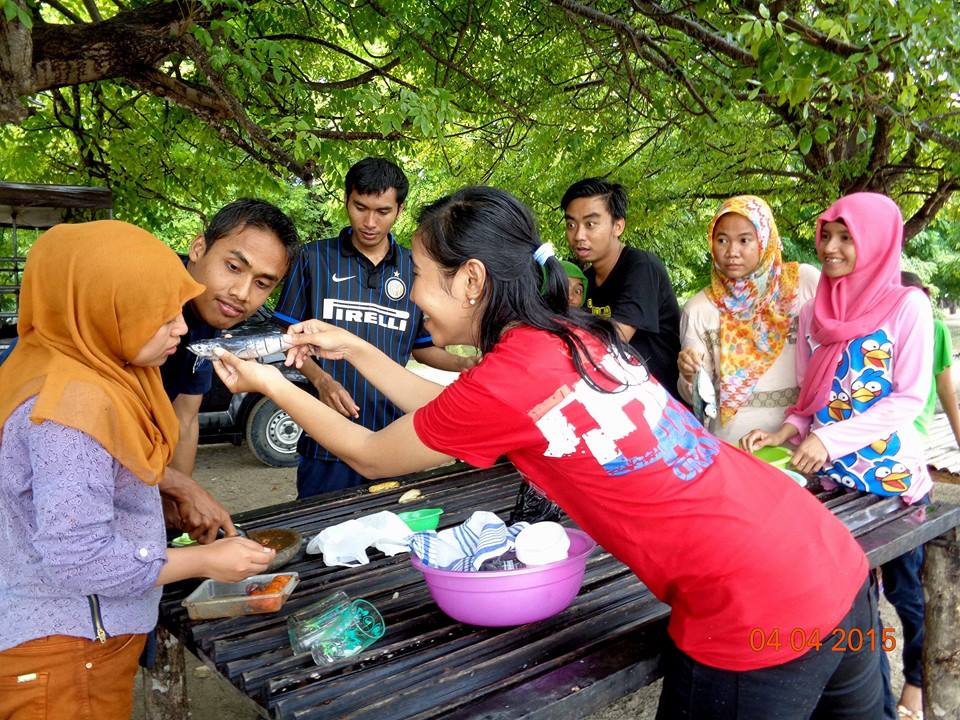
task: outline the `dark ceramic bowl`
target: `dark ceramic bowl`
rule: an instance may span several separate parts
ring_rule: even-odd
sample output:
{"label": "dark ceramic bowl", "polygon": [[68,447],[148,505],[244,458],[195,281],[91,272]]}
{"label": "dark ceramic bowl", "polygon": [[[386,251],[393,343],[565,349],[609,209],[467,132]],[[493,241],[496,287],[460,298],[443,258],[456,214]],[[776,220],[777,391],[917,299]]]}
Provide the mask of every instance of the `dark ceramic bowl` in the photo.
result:
{"label": "dark ceramic bowl", "polygon": [[272,572],[284,566],[294,558],[300,549],[303,539],[301,534],[295,530],[283,528],[267,528],[269,529],[252,530],[248,531],[247,537],[276,551],[276,555],[267,568],[266,572]]}

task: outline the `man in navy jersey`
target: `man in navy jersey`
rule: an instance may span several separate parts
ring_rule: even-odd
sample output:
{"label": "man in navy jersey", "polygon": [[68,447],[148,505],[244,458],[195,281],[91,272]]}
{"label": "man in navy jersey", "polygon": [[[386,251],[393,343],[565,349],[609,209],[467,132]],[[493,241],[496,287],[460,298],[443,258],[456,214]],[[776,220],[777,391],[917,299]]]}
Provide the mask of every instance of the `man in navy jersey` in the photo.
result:
{"label": "man in navy jersey", "polygon": [[[278,320],[290,323],[315,318],[346,328],[371,343],[401,365],[406,363],[412,354],[417,361],[444,370],[460,371],[473,365],[477,359],[456,356],[432,345],[429,335],[422,329],[422,314],[409,297],[413,279],[411,251],[397,244],[390,231],[404,205],[409,185],[406,177],[397,165],[383,158],[366,158],[350,168],[345,180],[345,201],[350,223],[337,237],[308,243],[293,266],[274,315]],[[319,364],[307,361],[302,369],[324,403],[376,432],[403,414],[345,361],[321,360]],[[298,494],[300,498],[358,485],[368,481],[304,433],[299,441]]]}

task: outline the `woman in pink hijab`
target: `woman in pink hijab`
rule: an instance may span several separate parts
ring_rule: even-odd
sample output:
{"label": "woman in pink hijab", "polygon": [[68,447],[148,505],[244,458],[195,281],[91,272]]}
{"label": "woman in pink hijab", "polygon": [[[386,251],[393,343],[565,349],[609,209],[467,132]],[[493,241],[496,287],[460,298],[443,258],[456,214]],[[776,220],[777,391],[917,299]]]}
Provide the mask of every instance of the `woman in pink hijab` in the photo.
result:
{"label": "woman in pink hijab", "polygon": [[[753,430],[740,440],[746,451],[799,440],[791,461],[800,472],[816,474],[826,488],[837,485],[885,496],[899,496],[908,505],[924,500],[932,487],[924,456],[924,444],[912,422],[922,411],[931,382],[933,331],[930,303],[920,290],[902,286],[899,278],[904,223],[898,207],[889,197],[872,193],[857,193],[842,197],[817,219],[816,248],[823,270],[815,298],[801,309],[796,363],[800,393],[797,403],[787,411],[785,423],[775,432]],[[898,709],[901,718],[917,718],[921,708],[923,620],[924,607],[919,575],[924,550],[920,548],[883,566],[884,590],[904,624],[904,688]]]}

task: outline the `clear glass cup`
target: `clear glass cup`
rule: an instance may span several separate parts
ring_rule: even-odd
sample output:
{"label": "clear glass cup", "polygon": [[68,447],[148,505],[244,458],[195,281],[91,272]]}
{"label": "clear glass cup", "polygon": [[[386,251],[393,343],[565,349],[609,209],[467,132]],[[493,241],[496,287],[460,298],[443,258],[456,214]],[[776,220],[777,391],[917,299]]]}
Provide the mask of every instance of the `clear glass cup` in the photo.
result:
{"label": "clear glass cup", "polygon": [[345,625],[350,621],[351,605],[349,597],[342,591],[336,591],[290,615],[287,619],[288,634],[293,652],[297,655],[310,652],[312,645],[331,630]]}
{"label": "clear glass cup", "polygon": [[350,603],[349,612],[345,615],[341,614],[339,623],[328,623],[318,637],[313,638],[310,648],[315,664],[320,665],[334,662],[357,654],[381,638],[385,633],[385,623],[379,611],[370,603],[364,600],[355,600]]}

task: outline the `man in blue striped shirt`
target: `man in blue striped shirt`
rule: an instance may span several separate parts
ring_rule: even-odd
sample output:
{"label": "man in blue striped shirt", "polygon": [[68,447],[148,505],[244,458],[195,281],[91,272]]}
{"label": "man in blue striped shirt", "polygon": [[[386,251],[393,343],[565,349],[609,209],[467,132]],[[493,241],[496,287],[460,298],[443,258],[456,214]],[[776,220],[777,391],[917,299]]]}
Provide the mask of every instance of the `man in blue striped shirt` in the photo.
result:
{"label": "man in blue striped shirt", "polygon": [[[345,184],[346,208],[350,223],[337,237],[308,243],[303,249],[286,282],[274,317],[290,324],[314,317],[345,328],[373,344],[399,364],[405,364],[412,354],[417,361],[444,370],[458,371],[474,365],[475,359],[459,357],[434,346],[422,326],[422,313],[409,298],[413,279],[411,252],[397,243],[390,231],[404,205],[409,185],[406,177],[397,165],[383,158],[366,158],[349,168]],[[307,361],[301,369],[315,387],[319,398],[331,407],[376,432],[403,414],[346,361],[321,360],[317,363]],[[368,481],[304,433],[299,441],[298,494],[300,498],[358,485]]]}

